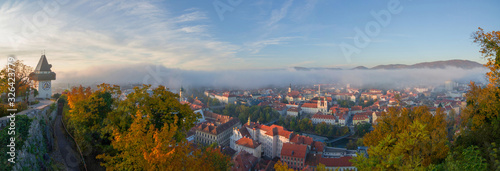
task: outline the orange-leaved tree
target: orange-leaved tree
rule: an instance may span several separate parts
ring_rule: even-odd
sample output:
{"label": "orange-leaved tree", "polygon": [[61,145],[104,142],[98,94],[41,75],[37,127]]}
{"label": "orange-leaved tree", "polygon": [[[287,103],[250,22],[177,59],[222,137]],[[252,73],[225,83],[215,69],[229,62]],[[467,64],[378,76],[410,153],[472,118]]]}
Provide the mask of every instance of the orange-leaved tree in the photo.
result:
{"label": "orange-leaved tree", "polygon": [[489,81],[490,86],[500,86],[500,35],[500,31],[493,31],[485,33],[483,29],[479,27],[479,30],[474,33],[472,37],[473,37],[475,43],[478,43],[481,47],[480,51],[487,62],[485,66],[491,70],[487,74]]}
{"label": "orange-leaved tree", "polygon": [[465,96],[466,98],[467,105],[463,110],[461,114],[461,119],[462,119],[460,131],[457,135],[456,142],[453,146],[459,151],[463,151],[476,145],[481,152],[482,158],[485,158],[489,164],[489,170],[495,170],[500,169],[500,150],[497,146],[500,142],[500,31],[485,32],[480,27],[479,30],[473,34],[474,42],[478,43],[481,47],[481,52],[483,56],[488,62],[484,65],[491,70],[486,74],[489,82],[488,86],[481,86],[473,82],[469,85],[470,89]]}

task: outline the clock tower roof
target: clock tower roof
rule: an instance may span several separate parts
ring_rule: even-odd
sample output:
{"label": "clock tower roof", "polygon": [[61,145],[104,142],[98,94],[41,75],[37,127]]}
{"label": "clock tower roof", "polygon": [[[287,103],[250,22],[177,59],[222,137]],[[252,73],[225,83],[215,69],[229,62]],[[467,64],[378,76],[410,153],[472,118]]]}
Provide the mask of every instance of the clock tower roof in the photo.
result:
{"label": "clock tower roof", "polygon": [[56,74],[53,72],[51,70],[52,65],[48,63],[46,56],[43,54],[40,59],[35,69],[29,76],[31,80],[41,81],[44,80],[46,81],[51,80],[55,80],[56,78]]}
{"label": "clock tower roof", "polygon": [[45,55],[42,55],[35,69],[35,71],[51,71],[51,69],[52,65],[48,63],[48,61]]}

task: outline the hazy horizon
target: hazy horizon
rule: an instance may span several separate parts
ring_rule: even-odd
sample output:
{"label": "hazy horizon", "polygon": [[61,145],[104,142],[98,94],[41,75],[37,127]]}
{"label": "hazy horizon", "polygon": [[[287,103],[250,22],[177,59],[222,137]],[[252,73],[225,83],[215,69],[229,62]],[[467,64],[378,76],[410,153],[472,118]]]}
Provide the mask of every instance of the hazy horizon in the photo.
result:
{"label": "hazy horizon", "polygon": [[65,72],[57,73],[57,79],[54,84],[60,83],[82,84],[86,85],[103,83],[116,84],[150,84],[154,86],[163,85],[172,88],[200,86],[205,87],[243,88],[259,88],[271,85],[276,86],[287,86],[290,84],[322,84],[337,83],[357,85],[383,85],[389,88],[393,88],[404,85],[423,86],[436,86],[442,84],[446,81],[451,80],[464,83],[471,81],[481,82],[485,81],[484,74],[489,70],[483,67],[479,68],[467,69],[449,67],[442,69],[410,69],[388,70],[320,70],[302,71],[291,68],[275,69],[236,70],[214,71],[206,71],[186,70],[167,68],[160,65],[138,64],[136,65],[116,65],[112,67],[95,67],[77,72]]}
{"label": "hazy horizon", "polygon": [[[0,41],[0,52],[3,57],[13,54],[28,65],[35,66],[43,50],[56,73],[81,70],[94,66],[103,67],[117,65],[159,64],[167,68],[202,71],[287,68],[295,66],[312,67],[333,67],[348,68],[362,65],[368,67],[384,64],[412,64],[422,62],[456,59],[469,60],[485,64],[479,53],[479,47],[472,42],[471,34],[481,27],[486,31],[499,29],[500,23],[493,22],[500,13],[495,7],[500,6],[500,1],[462,1],[450,4],[446,2],[425,0],[415,1],[367,1],[361,6],[358,2],[313,0],[301,1],[288,0],[278,1],[234,1],[230,4],[225,1],[116,1],[112,2],[90,1],[51,1],[41,2],[7,0],[0,3],[0,34],[4,36]],[[0,64],[5,64],[6,60],[1,60]]]}

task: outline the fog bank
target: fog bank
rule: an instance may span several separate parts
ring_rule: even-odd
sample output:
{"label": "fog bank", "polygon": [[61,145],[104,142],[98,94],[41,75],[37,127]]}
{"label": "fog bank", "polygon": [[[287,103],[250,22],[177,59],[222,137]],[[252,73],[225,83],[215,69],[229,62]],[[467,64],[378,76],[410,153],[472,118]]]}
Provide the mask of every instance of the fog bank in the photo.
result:
{"label": "fog bank", "polygon": [[190,87],[198,87],[196,86],[211,87],[246,88],[257,88],[267,86],[286,86],[289,84],[306,84],[349,83],[353,85],[379,85],[390,86],[413,85],[439,85],[448,80],[466,83],[470,81],[475,81],[484,82],[487,68],[464,69],[458,68],[432,69],[414,69],[392,70],[321,70],[299,71],[292,68],[285,69],[265,70],[232,70],[210,71],[197,71],[167,68],[160,65],[136,64],[138,65],[117,65],[109,67],[92,67],[85,70],[72,72],[61,72],[57,73],[57,82],[62,83],[81,84],[86,85],[98,83],[120,84],[137,83],[141,84],[162,85],[172,88],[177,88],[181,86]]}

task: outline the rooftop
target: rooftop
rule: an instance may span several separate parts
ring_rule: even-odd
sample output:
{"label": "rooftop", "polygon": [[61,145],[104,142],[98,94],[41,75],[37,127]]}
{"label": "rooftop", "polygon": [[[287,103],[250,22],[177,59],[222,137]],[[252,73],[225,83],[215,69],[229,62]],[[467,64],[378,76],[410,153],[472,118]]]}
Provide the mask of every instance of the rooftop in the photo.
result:
{"label": "rooftop", "polygon": [[305,158],[307,154],[307,145],[299,144],[284,143],[281,152],[281,156],[286,156],[298,158]]}
{"label": "rooftop", "polygon": [[236,140],[236,144],[251,148],[253,149],[258,147],[261,144],[257,142],[250,138],[244,137],[243,137],[241,138],[237,141]]}

